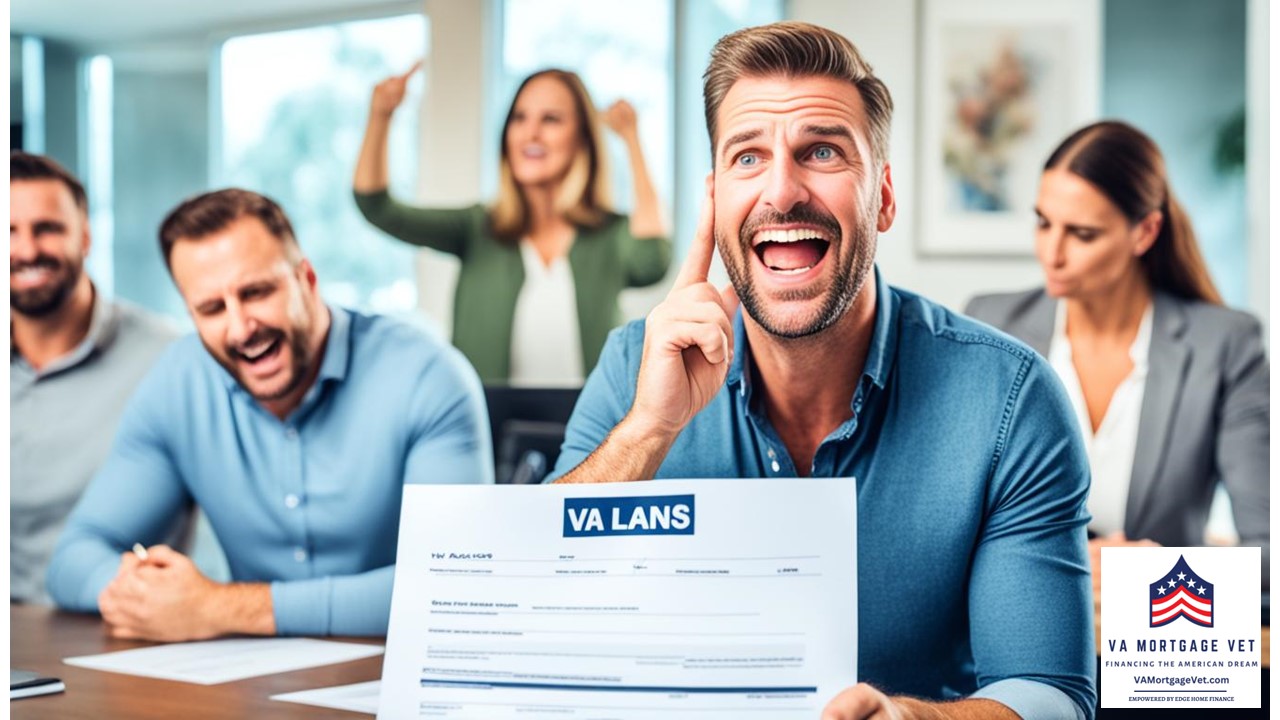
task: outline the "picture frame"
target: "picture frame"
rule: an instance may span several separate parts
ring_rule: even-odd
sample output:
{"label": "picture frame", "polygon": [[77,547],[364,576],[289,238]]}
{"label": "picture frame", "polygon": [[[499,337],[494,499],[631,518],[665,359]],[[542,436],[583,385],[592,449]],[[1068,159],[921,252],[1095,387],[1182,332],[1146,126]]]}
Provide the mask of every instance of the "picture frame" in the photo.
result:
{"label": "picture frame", "polygon": [[1102,0],[920,0],[919,183],[919,253],[926,255],[983,256],[1033,256],[1034,208],[1041,168],[1050,153],[1070,132],[1098,117],[1100,102]]}

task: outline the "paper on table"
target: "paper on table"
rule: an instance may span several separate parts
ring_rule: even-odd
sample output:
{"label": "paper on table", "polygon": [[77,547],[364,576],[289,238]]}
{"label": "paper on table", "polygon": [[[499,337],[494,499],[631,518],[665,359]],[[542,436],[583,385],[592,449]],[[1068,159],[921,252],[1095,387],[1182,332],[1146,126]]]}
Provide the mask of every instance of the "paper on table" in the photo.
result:
{"label": "paper on table", "polygon": [[397,720],[419,717],[509,719],[535,716],[638,718],[742,718],[780,720],[818,716],[828,700],[856,680],[857,639],[856,550],[856,482],[851,479],[750,480],[532,486],[406,485],[404,493],[392,607],[378,719]]}
{"label": "paper on table", "polygon": [[208,685],[307,668],[339,663],[375,656],[383,652],[383,646],[317,640],[304,638],[251,638],[167,644],[97,655],[65,658],[64,662],[70,665],[105,671]]}
{"label": "paper on table", "polygon": [[270,696],[272,700],[337,709],[374,715],[377,711],[381,682],[375,681],[281,694]]}

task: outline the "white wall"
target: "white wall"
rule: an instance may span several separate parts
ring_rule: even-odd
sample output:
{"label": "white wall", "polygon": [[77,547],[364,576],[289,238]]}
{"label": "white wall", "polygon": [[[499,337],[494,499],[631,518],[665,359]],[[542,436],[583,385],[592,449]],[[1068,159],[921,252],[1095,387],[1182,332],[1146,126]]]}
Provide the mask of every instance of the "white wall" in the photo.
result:
{"label": "white wall", "polygon": [[[898,214],[893,227],[879,239],[878,263],[888,282],[921,293],[958,311],[971,296],[983,292],[1028,288],[1040,284],[1040,270],[1033,258],[975,258],[921,257],[916,251],[918,159],[916,151],[918,84],[918,3],[875,0],[791,0],[791,18],[821,25],[847,36],[858,48],[890,90],[895,106],[891,138],[890,165],[897,201]],[[1033,229],[1028,220],[1028,243]]]}
{"label": "white wall", "polygon": [[[418,199],[423,205],[441,207],[468,205],[482,200],[482,164],[476,159],[484,157],[483,131],[486,96],[486,63],[490,53],[491,4],[482,1],[424,0],[430,28],[430,56],[425,65],[426,85],[420,110],[421,126],[418,189]],[[452,305],[459,265],[457,258],[431,250],[421,250],[417,258],[419,308],[444,331],[446,337],[451,335]]]}

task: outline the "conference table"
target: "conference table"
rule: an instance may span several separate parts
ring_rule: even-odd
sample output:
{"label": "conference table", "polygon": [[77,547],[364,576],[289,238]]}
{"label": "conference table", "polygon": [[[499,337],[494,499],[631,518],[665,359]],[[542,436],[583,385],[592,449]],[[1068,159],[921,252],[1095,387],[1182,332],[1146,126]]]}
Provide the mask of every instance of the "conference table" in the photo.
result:
{"label": "conference table", "polygon": [[[11,666],[63,679],[67,689],[62,693],[10,701],[12,718],[80,718],[96,720],[103,718],[188,718],[192,720],[258,717],[285,718],[368,718],[358,713],[270,700],[276,694],[377,680],[381,676],[382,656],[215,685],[200,685],[98,671],[64,664],[62,658],[146,647],[153,643],[108,638],[98,616],[64,612],[41,606],[11,604]],[[1269,668],[1269,627],[1262,627],[1261,656],[1263,666]],[[382,638],[332,638],[351,642],[381,644]]]}
{"label": "conference table", "polygon": [[[358,713],[270,700],[271,695],[380,679],[383,655],[355,661],[213,685],[200,685],[112,673],[65,665],[62,658],[146,647],[153,643],[113,639],[104,634],[102,622],[97,616],[62,612],[46,607],[11,604],[11,666],[62,679],[67,687],[64,693],[10,700],[11,718],[60,718],[94,720],[106,718],[168,719],[177,718],[196,720],[219,718],[329,718],[350,720],[371,717]],[[383,638],[331,638],[350,642],[382,644]]]}

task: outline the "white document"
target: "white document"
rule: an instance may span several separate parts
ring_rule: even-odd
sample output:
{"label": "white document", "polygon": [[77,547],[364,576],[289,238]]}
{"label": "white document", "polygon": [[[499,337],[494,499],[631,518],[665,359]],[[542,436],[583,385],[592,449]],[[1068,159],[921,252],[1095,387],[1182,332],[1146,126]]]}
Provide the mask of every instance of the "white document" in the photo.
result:
{"label": "white document", "polygon": [[281,694],[271,696],[272,700],[344,710],[372,715],[377,713],[380,690],[380,680],[361,683]]}
{"label": "white document", "polygon": [[856,681],[856,482],[851,479],[665,481],[592,485],[502,486],[414,485],[405,486],[390,625],[378,719],[427,718],[677,719],[742,718],[776,720],[817,717],[828,700]]}
{"label": "white document", "polygon": [[64,662],[70,665],[125,674],[173,680],[203,685],[217,684],[241,679],[339,663],[375,656],[383,652],[382,646],[297,638],[248,638],[167,644],[97,655],[65,658]]}

